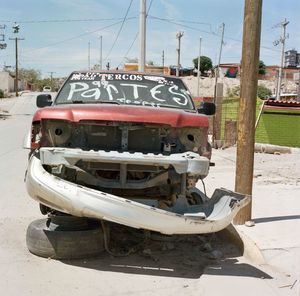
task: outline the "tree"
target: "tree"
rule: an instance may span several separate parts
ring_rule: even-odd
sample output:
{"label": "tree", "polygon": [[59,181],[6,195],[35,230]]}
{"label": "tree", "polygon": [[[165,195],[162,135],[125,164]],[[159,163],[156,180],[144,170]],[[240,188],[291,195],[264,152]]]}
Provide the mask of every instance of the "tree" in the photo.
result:
{"label": "tree", "polygon": [[266,66],[262,60],[260,60],[259,63],[259,72],[257,72],[261,75],[265,75],[266,73]]}
{"label": "tree", "polygon": [[[200,59],[200,70],[201,74],[203,74],[209,70],[211,70],[213,66],[212,64],[212,60],[209,57],[205,56],[201,56]],[[198,58],[197,56],[194,60],[193,58],[193,63],[195,68],[198,69]]]}
{"label": "tree", "polygon": [[126,57],[125,59],[126,63],[138,63],[138,58],[130,58]]}
{"label": "tree", "polygon": [[145,63],[148,65],[153,66],[155,65],[154,62],[155,61],[149,60]]}
{"label": "tree", "polygon": [[[18,75],[19,79],[24,80],[29,83],[33,84],[37,82],[41,79],[41,73],[39,70],[31,69],[20,68],[18,71]],[[9,70],[8,71],[9,73],[14,76],[15,75],[15,71]]]}
{"label": "tree", "polygon": [[19,70],[19,78],[24,80],[28,82],[28,83],[32,83],[32,84],[37,82],[37,81],[41,79],[41,72],[39,70],[31,69],[26,69],[22,68],[20,69]]}
{"label": "tree", "polygon": [[258,85],[257,90],[257,96],[261,99],[266,99],[272,96],[272,91],[270,89],[263,85]]}

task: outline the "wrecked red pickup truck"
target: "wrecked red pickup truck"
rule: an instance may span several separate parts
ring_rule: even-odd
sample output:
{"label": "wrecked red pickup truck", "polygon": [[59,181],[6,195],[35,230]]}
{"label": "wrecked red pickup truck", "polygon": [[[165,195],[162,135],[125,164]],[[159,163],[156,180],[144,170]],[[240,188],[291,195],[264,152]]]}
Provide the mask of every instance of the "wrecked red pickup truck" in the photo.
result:
{"label": "wrecked red pickup truck", "polygon": [[73,72],[66,81],[53,101],[49,94],[38,95],[37,102],[38,110],[33,117],[31,135],[28,146],[31,150],[26,179],[28,194],[40,203],[42,213],[64,213],[69,215],[110,221],[136,228],[151,230],[166,234],[186,234],[215,232],[227,227],[240,208],[249,203],[249,198],[224,189],[217,189],[210,199],[196,187],[197,182],[204,179],[209,172],[211,149],[208,139],[208,115],[214,114],[214,104],[205,102],[200,109],[196,109],[189,92],[181,79],[172,76],[114,71],[104,72]]}

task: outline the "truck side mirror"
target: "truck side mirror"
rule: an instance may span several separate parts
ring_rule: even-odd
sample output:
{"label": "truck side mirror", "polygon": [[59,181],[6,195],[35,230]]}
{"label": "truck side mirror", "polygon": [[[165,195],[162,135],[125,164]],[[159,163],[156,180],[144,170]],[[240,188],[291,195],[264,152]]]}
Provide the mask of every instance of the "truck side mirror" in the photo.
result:
{"label": "truck side mirror", "polygon": [[202,102],[200,106],[201,107],[197,109],[198,113],[204,114],[207,115],[214,115],[216,111],[216,107],[214,103],[208,102]]}
{"label": "truck side mirror", "polygon": [[50,94],[40,94],[42,95],[38,95],[36,101],[36,106],[40,108],[47,107],[45,106],[50,106],[52,103],[52,98]]}

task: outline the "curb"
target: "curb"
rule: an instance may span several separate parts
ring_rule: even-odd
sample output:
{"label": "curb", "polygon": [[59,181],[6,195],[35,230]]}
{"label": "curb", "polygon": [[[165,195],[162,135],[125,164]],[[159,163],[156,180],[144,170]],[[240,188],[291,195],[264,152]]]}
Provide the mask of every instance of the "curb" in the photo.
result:
{"label": "curb", "polygon": [[296,153],[300,153],[300,148],[296,148],[292,147],[283,146],[268,144],[259,143],[255,143],[255,147],[254,151],[257,152],[261,153],[274,154],[287,154]]}
{"label": "curb", "polygon": [[256,243],[244,233],[240,231],[235,227],[231,224],[228,227],[221,231],[221,235],[222,235],[228,239],[238,247],[244,257],[254,263],[258,265],[266,264],[265,258]]}

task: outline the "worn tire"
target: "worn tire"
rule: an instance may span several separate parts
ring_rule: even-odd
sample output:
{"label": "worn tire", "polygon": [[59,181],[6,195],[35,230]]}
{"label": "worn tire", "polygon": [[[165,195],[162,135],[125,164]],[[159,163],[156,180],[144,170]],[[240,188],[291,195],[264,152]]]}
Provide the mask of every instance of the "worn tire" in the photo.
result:
{"label": "worn tire", "polygon": [[99,223],[91,222],[90,221],[86,227],[81,227],[78,222],[61,225],[57,225],[57,223],[51,223],[51,218],[46,219],[41,219],[33,221],[27,228],[26,239],[27,246],[30,252],[38,256],[56,259],[76,259],[96,256],[104,250],[104,243],[102,230]]}

